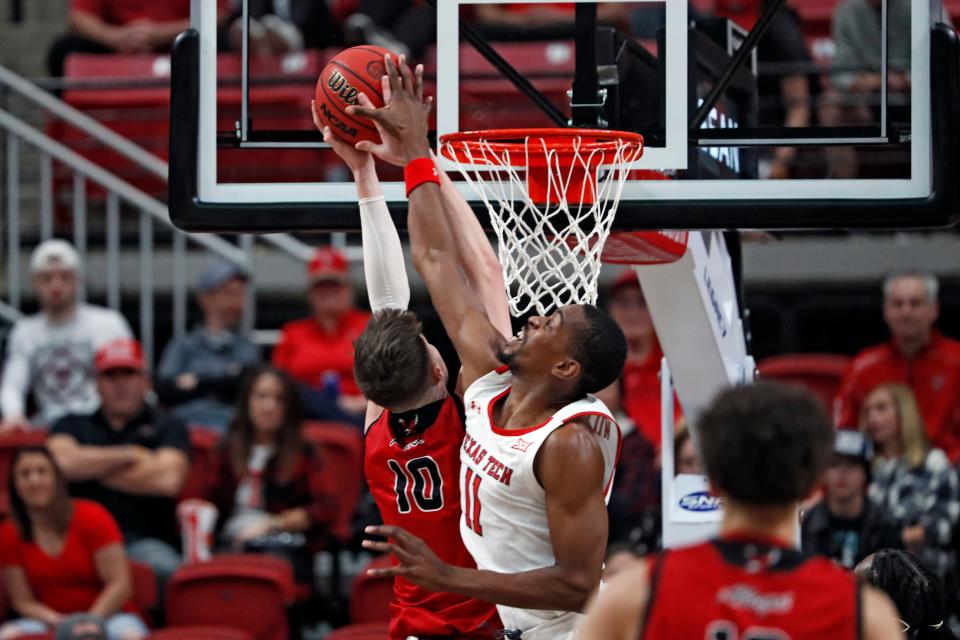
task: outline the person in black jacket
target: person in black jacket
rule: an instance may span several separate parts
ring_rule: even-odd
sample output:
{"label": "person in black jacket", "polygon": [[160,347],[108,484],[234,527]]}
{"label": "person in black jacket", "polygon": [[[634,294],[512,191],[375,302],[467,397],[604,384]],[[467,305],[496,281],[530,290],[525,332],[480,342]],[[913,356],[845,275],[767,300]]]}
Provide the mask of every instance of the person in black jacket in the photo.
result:
{"label": "person in black jacket", "polygon": [[898,527],[866,497],[870,479],[870,460],[872,456],[872,446],[869,439],[859,431],[843,429],[837,431],[834,447],[834,455],[824,476],[824,499],[804,516],[802,528],[803,551],[827,556],[850,569],[864,558],[881,549],[902,547]]}

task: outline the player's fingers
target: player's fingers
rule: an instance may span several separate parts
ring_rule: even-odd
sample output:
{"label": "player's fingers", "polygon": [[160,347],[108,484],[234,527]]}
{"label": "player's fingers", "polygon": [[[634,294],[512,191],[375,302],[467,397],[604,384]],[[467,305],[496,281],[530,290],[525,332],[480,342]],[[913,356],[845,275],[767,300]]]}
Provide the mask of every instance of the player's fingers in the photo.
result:
{"label": "player's fingers", "polygon": [[364,534],[384,537],[393,537],[398,529],[398,527],[391,525],[372,525],[365,527]]}
{"label": "player's fingers", "polygon": [[433,105],[433,97],[429,96],[423,104],[424,112],[425,114],[429,114],[431,112]]}
{"label": "player's fingers", "polygon": [[388,53],[385,57],[385,64],[392,91],[399,91],[402,87],[402,80],[393,61],[391,56]]}
{"label": "player's fingers", "polygon": [[406,570],[399,566],[395,567],[385,568],[372,568],[367,570],[367,575],[373,577],[393,577],[405,575]]}
{"label": "player's fingers", "polygon": [[410,90],[415,90],[415,82],[413,74],[408,64],[407,64],[405,56],[401,56],[399,61],[400,67],[400,72],[404,81],[404,87]]}
{"label": "player's fingers", "polygon": [[323,126],[320,120],[319,114],[317,109],[316,102],[312,100],[311,103],[311,110],[313,121],[317,129],[323,131]]}
{"label": "player's fingers", "polygon": [[389,543],[371,540],[363,540],[362,545],[364,548],[384,553],[388,553],[392,552],[393,545]]}
{"label": "player's fingers", "polygon": [[409,549],[413,547],[418,543],[422,542],[419,538],[411,534],[401,527],[394,527],[394,530],[391,536],[398,545],[406,549]]}
{"label": "player's fingers", "polygon": [[353,147],[358,151],[371,153],[378,148],[378,145],[374,145],[371,141],[363,140],[356,143]]}
{"label": "player's fingers", "polygon": [[376,121],[380,121],[383,117],[380,109],[351,105],[346,108],[346,113],[370,119]]}
{"label": "player's fingers", "polygon": [[417,64],[415,71],[415,91],[418,98],[423,103],[423,64]]}
{"label": "player's fingers", "polygon": [[392,97],[392,89],[390,80],[389,76],[385,74],[381,78],[382,96],[383,94],[384,104],[390,104]]}
{"label": "player's fingers", "polygon": [[358,93],[358,101],[361,106],[368,108],[377,108],[372,102],[368,96],[363,92]]}

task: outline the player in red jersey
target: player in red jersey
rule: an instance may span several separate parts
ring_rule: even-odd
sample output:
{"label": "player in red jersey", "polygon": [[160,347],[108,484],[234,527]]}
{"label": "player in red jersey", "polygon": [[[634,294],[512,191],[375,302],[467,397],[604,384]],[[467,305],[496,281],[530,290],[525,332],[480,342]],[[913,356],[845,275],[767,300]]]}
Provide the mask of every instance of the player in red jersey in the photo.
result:
{"label": "player in red jersey", "polygon": [[860,587],[853,575],[825,559],[804,557],[789,541],[796,537],[796,513],[798,502],[809,495],[821,477],[833,442],[833,427],[819,404],[806,391],[764,383],[725,391],[700,418],[698,432],[703,462],[712,487],[724,501],[723,519],[718,539],[678,550],[668,550],[618,574],[592,604],[578,636],[584,640],[855,640],[882,640],[903,638],[896,611],[887,596],[872,587]]}
{"label": "player in red jersey", "polygon": [[[364,467],[367,481],[385,524],[401,526],[422,538],[447,562],[458,567],[476,568],[460,537],[459,453],[464,437],[463,404],[447,392],[448,372],[436,348],[424,338],[420,321],[407,309],[409,291],[401,242],[382,195],[371,151],[384,160],[402,165],[394,138],[381,130],[382,144],[359,143],[355,149],[337,139],[319,125],[327,141],[352,170],[360,199],[365,275],[373,316],[355,345],[355,377],[367,400]],[[502,628],[494,605],[457,594],[428,591],[399,576],[394,581],[394,600],[391,606],[390,640],[402,640],[409,637],[488,639]],[[458,246],[463,259],[461,267],[492,322],[506,336],[512,331],[501,267],[474,213],[442,171],[442,188],[452,225],[459,229]],[[390,84],[384,83],[384,97],[389,100]]]}

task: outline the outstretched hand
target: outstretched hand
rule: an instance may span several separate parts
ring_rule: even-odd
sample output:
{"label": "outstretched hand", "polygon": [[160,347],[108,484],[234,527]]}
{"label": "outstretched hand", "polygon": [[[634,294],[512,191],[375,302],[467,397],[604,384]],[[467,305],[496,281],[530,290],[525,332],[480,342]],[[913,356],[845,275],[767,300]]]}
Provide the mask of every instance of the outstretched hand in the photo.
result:
{"label": "outstretched hand", "polygon": [[423,99],[423,67],[418,65],[416,73],[412,72],[407,64],[404,56],[399,57],[399,71],[389,55],[385,55],[385,61],[389,90],[389,97],[384,107],[377,109],[367,106],[351,106],[346,109],[347,113],[372,120],[380,131],[385,140],[394,139],[399,142],[403,164],[414,158],[427,156],[429,148],[427,143],[428,117],[433,101]]}
{"label": "outstretched hand", "polygon": [[423,540],[409,533],[401,527],[383,525],[381,526],[370,526],[365,529],[366,534],[387,537],[391,542],[382,542],[370,540],[363,540],[364,548],[376,551],[393,554],[401,564],[388,568],[368,570],[368,575],[392,577],[400,576],[429,591],[450,591],[450,578],[454,568],[443,562],[428,546]]}
{"label": "outstretched hand", "polygon": [[[380,159],[396,166],[403,167],[406,163],[403,152],[401,141],[388,131],[378,122],[374,120],[374,125],[377,130],[381,140],[380,144],[365,140],[357,142],[355,146],[357,150],[371,153]],[[390,104],[392,100],[390,77],[386,74],[381,77],[381,88],[384,104]],[[372,109],[376,108],[365,93],[361,92],[358,97],[361,106]],[[422,84],[423,66],[419,64],[415,70],[415,79],[419,81],[421,85],[420,94],[422,98]],[[432,98],[426,98],[427,108],[432,104]]]}

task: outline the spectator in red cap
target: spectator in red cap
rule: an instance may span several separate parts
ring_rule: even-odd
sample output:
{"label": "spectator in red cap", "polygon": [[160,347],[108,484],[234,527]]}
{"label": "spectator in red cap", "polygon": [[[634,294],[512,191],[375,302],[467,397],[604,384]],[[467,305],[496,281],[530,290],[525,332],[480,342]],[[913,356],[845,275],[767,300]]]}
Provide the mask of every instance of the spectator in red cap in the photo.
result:
{"label": "spectator in red cap", "polygon": [[280,339],[273,353],[272,360],[274,365],[286,371],[303,386],[307,417],[322,419],[361,421],[366,403],[353,377],[354,354],[353,343],[365,328],[371,314],[356,309],[354,302],[354,291],[349,279],[349,266],[343,254],[330,247],[318,248],[307,267],[308,296],[312,316],[288,323],[282,328]]}
{"label": "spectator in red cap", "polygon": [[[635,422],[640,433],[659,450],[661,441],[661,411],[659,371],[662,353],[648,308],[635,271],[628,269],[619,275],[612,284],[608,294],[607,311],[621,328],[627,340],[628,354],[622,377],[623,385],[623,406],[628,416]],[[681,409],[675,397],[675,416],[678,421],[681,417]]]}
{"label": "spectator in red cap", "polygon": [[153,567],[161,584],[175,571],[180,561],[175,513],[176,499],[187,476],[189,465],[189,440],[185,423],[175,416],[158,414],[146,401],[152,387],[140,344],[132,339],[121,339],[109,343],[97,352],[94,363],[97,390],[101,401],[100,409],[91,414],[71,414],[54,423],[48,445],[70,483],[72,496],[100,502],[114,517],[123,532],[128,555]]}

